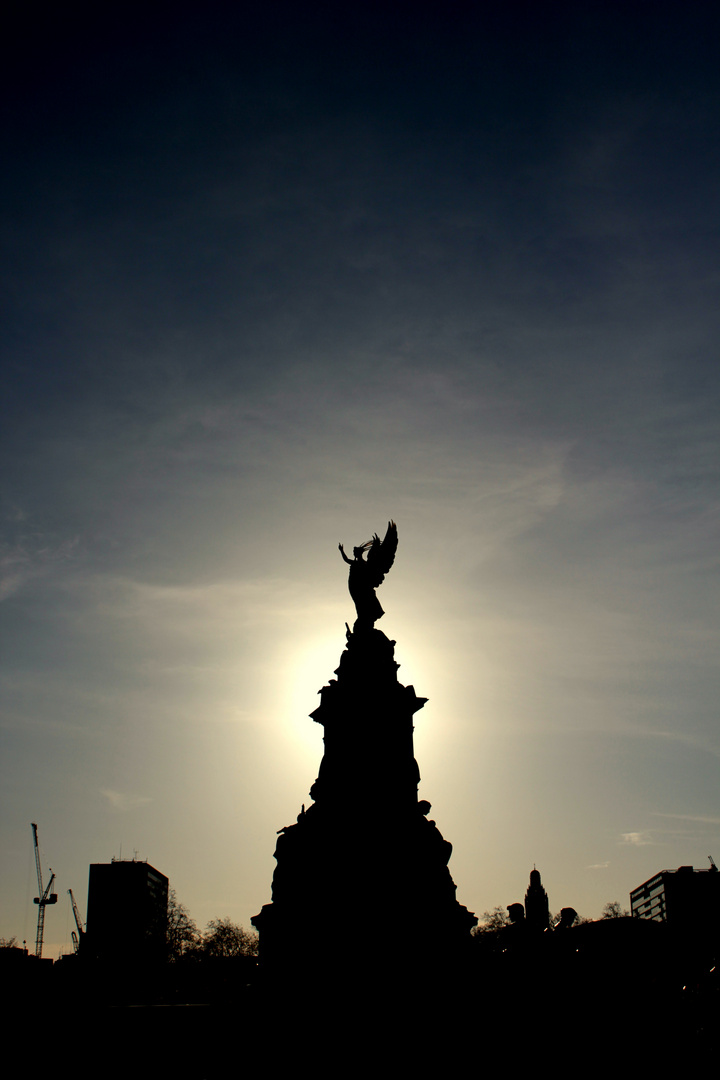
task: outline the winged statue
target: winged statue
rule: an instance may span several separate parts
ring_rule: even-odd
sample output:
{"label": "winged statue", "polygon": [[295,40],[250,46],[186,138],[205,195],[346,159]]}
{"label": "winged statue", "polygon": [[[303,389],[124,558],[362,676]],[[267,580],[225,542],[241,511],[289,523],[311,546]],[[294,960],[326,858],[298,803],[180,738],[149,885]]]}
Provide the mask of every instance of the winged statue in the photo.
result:
{"label": "winged statue", "polygon": [[375,589],[381,585],[393,564],[398,544],[397,528],[394,522],[390,521],[383,541],[375,533],[372,539],[353,549],[354,559],[347,558],[342,542],[338,546],[344,561],[350,566],[348,587],[356,608],[358,623],[371,626],[385,613],[375,594]]}

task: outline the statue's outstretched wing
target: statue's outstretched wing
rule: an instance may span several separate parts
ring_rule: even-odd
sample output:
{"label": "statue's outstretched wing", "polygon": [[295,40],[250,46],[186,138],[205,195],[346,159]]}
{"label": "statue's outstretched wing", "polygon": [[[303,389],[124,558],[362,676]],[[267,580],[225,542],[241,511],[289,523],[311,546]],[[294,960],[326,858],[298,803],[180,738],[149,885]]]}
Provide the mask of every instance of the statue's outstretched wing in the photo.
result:
{"label": "statue's outstretched wing", "polygon": [[372,543],[367,555],[367,564],[369,568],[369,576],[371,587],[376,588],[383,582],[385,574],[389,571],[393,564],[398,544],[397,528],[394,522],[390,521],[383,541],[381,542],[378,535],[374,535]]}

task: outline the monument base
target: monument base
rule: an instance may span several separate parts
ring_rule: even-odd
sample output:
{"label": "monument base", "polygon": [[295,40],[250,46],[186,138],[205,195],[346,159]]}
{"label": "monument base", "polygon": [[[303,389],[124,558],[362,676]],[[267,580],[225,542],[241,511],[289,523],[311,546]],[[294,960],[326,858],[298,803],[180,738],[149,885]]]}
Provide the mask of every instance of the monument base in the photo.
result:
{"label": "monument base", "polygon": [[447,865],[453,849],[427,815],[431,804],[417,799],[419,773],[413,750],[413,716],[427,701],[398,682],[393,642],[373,627],[356,624],[332,681],[320,691],[321,704],[310,716],[324,727],[324,755],[311,795],[315,802],[279,834],[275,855],[277,864],[273,879],[272,899],[252,921],[260,936],[260,966],[266,981],[277,984],[367,985],[382,980],[386,986],[425,978],[437,981],[445,970],[461,961],[477,918],[455,899],[455,886]]}

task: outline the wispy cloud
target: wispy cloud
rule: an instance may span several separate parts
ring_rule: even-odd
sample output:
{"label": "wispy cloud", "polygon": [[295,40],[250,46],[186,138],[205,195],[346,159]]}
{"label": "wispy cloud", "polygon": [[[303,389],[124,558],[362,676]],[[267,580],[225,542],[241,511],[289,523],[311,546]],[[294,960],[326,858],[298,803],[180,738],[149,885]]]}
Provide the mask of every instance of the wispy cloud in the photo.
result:
{"label": "wispy cloud", "polygon": [[101,794],[106,798],[113,809],[123,812],[136,809],[151,802],[151,798],[127,792],[120,792],[109,789],[101,789]]}
{"label": "wispy cloud", "polygon": [[79,536],[60,542],[45,542],[43,537],[38,536],[21,540],[14,544],[3,544],[0,548],[0,601],[5,600],[23,588],[28,581],[49,572],[52,567],[70,560],[79,543]]}
{"label": "wispy cloud", "polygon": [[711,816],[679,814],[660,812],[655,812],[653,816],[657,817],[668,818],[683,821],[687,821],[704,824],[715,825],[720,825],[720,818]]}
{"label": "wispy cloud", "polygon": [[621,834],[620,844],[635,846],[643,846],[652,845],[653,841],[647,832],[636,831]]}

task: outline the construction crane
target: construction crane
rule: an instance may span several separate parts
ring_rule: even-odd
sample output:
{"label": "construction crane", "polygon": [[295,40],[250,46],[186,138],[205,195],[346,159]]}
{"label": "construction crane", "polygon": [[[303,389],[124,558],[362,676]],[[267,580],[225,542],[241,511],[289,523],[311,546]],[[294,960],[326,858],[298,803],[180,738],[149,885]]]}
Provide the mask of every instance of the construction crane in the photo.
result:
{"label": "construction crane", "polygon": [[55,880],[55,875],[50,867],[51,877],[47,887],[43,890],[42,874],[37,829],[37,825],[32,823],[35,856],[39,896],[34,898],[34,903],[39,905],[36,939],[35,956],[41,958],[42,954],[45,914],[45,909],[48,904],[56,904],[58,899],[57,894],[51,891]]}
{"label": "construction crane", "polygon": [[71,934],[74,948],[74,952],[77,953],[85,931],[84,931],[78,908],[71,888],[67,890],[70,897],[75,921],[77,929],[77,933],[72,930]]}

